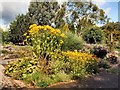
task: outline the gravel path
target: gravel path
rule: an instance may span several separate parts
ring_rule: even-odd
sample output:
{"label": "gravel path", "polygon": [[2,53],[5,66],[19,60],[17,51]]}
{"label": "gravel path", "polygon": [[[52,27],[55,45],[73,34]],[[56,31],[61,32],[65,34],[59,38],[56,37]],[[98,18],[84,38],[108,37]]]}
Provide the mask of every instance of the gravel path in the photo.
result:
{"label": "gravel path", "polygon": [[82,80],[77,80],[73,82],[63,83],[58,84],[50,86],[49,88],[118,88],[118,75],[114,74],[106,73],[107,72],[103,72],[98,75],[93,76],[86,78]]}

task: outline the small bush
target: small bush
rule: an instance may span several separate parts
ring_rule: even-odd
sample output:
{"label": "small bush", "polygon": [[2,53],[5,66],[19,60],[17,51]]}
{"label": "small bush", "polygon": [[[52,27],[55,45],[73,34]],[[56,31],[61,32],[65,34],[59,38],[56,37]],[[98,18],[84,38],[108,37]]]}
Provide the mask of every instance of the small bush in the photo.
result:
{"label": "small bush", "polygon": [[66,37],[62,46],[62,50],[66,51],[69,50],[71,51],[78,50],[82,49],[83,45],[84,42],[83,42],[82,38],[77,36],[78,35],[71,33],[73,32],[67,32],[66,35]]}
{"label": "small bush", "polygon": [[9,43],[10,42],[9,33],[8,31],[3,31],[2,34],[2,42],[5,43]]}
{"label": "small bush", "polygon": [[104,58],[106,55],[108,51],[106,47],[105,46],[97,45],[98,46],[94,46],[91,50],[91,53],[95,55],[99,58]]}
{"label": "small bush", "polygon": [[105,36],[104,35],[103,31],[98,27],[92,27],[90,28],[85,30],[82,34],[83,39],[88,43],[92,44],[101,43],[103,42],[101,41],[103,41]]}
{"label": "small bush", "polygon": [[[28,28],[31,29],[27,32],[29,32],[29,34],[28,36],[26,32],[24,35],[26,38],[25,42],[29,45],[32,45],[33,50],[37,57],[39,58],[41,56],[44,58],[51,59],[53,53],[56,54],[61,51],[61,46],[64,42],[65,34],[61,32],[61,30],[53,28],[52,27],[47,25],[43,26],[38,25],[40,26],[38,26],[35,24],[32,25]],[[50,58],[47,58],[48,57]]]}
{"label": "small bush", "polygon": [[66,81],[71,80],[71,79],[70,75],[66,74],[66,73],[62,71],[60,72],[53,75],[52,76],[53,80],[54,78],[54,82],[62,82]]}
{"label": "small bush", "polygon": [[97,71],[97,66],[99,61],[94,55],[85,53],[81,53],[76,51],[72,52],[70,51],[66,51],[68,52],[63,52],[63,54],[66,58],[66,62],[69,62],[69,64],[68,68],[65,68],[69,70],[69,74],[73,74],[72,75],[73,78],[78,77],[83,77],[89,73],[96,73]]}
{"label": "small bush", "polygon": [[46,87],[52,83],[53,81],[49,76],[40,71],[36,71],[35,73],[31,74],[32,75],[28,78],[30,78],[29,82],[30,82],[35,86],[42,87]]}
{"label": "small bush", "polygon": [[70,76],[63,72],[61,72],[54,74],[50,75],[46,75],[46,74],[39,70],[40,71],[37,71],[31,74],[28,75],[30,76],[27,76],[24,80],[25,82],[30,83],[35,86],[42,87],[46,87],[52,84],[59,82],[67,81],[71,79]]}

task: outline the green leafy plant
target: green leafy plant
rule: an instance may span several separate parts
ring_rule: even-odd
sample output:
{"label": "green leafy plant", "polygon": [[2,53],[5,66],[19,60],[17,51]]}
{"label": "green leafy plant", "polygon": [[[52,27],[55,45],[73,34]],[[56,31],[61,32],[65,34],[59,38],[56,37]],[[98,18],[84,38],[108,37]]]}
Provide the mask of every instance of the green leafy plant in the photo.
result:
{"label": "green leafy plant", "polygon": [[8,31],[2,31],[2,42],[5,43],[9,43],[10,42],[10,38],[9,35],[10,35]]}
{"label": "green leafy plant", "polygon": [[66,35],[67,36],[64,40],[64,42],[62,46],[62,50],[67,51],[68,50],[72,51],[77,50],[79,50],[83,48],[83,44],[84,42],[81,37],[79,37],[75,34],[74,34],[71,32],[67,32]]}
{"label": "green leafy plant", "polygon": [[103,43],[101,42],[105,39],[104,36],[105,38],[103,31],[98,27],[89,27],[91,28],[87,28],[82,34],[83,39],[88,43],[92,44],[101,43]]}
{"label": "green leafy plant", "polygon": [[59,82],[67,81],[71,79],[70,76],[63,72],[60,72],[55,74],[47,75],[41,71],[39,70],[37,70],[37,71],[31,74],[27,75],[26,79],[25,77],[24,80],[25,82],[30,83],[35,86],[42,87],[46,87],[52,84]]}

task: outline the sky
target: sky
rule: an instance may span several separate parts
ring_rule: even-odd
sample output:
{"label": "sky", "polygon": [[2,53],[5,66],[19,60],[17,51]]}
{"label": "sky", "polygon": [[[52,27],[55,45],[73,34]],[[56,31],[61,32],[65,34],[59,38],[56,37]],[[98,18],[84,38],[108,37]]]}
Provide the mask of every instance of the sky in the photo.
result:
{"label": "sky", "polygon": [[[22,14],[25,14],[27,12],[30,0],[17,0],[19,1],[15,0],[3,0],[5,1],[1,0],[3,1],[0,0],[0,26],[3,28],[8,27],[10,23],[11,22],[15,19],[16,15],[24,13]],[[111,17],[111,21],[117,22],[118,20],[118,1],[120,0],[91,0],[96,4],[97,4],[99,8],[103,9],[110,19]],[[66,0],[59,0],[59,4],[60,3],[63,1],[68,1]]]}

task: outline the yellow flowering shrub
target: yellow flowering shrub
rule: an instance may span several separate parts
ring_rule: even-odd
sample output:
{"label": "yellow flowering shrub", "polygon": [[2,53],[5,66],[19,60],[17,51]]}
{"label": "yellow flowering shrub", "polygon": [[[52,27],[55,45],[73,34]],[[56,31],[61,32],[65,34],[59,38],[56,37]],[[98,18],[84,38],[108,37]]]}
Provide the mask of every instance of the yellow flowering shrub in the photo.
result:
{"label": "yellow flowering shrub", "polygon": [[95,58],[97,57],[93,55],[88,53],[83,53],[77,52],[76,49],[73,53],[73,51],[62,52],[63,55],[71,59],[75,60],[79,60],[81,62],[85,63],[89,63],[90,60],[97,61],[98,62],[97,58]]}
{"label": "yellow flowering shrub", "polygon": [[66,60],[66,62],[69,62],[69,66],[71,70],[71,74],[76,77],[80,77],[90,73],[96,73],[97,71],[97,66],[99,62],[99,59],[95,56],[91,54],[85,53],[81,53],[76,50],[74,51],[70,51],[62,52],[63,56],[65,56]]}
{"label": "yellow flowering shrub", "polygon": [[25,41],[29,44],[33,46],[33,49],[35,53],[38,57],[43,56],[43,57],[49,59],[50,57],[48,58],[48,56],[52,56],[54,54],[52,53],[57,53],[61,51],[61,46],[64,42],[65,34],[61,32],[61,30],[53,28],[52,27],[47,25],[43,26],[38,25],[34,24],[29,27],[30,30],[28,31],[28,35],[25,33],[24,35],[26,36],[26,40]]}

